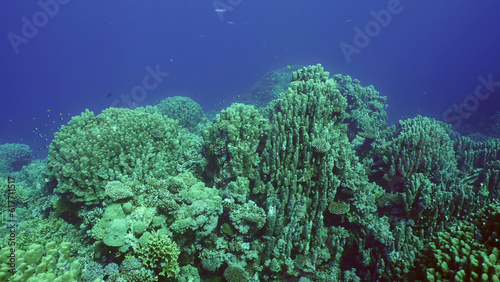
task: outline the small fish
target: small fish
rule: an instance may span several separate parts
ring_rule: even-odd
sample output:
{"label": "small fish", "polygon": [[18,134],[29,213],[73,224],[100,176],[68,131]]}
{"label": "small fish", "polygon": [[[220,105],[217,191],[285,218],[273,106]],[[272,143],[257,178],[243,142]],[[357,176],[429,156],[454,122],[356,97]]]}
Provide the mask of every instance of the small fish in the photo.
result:
{"label": "small fish", "polygon": [[288,67],[286,68],[291,69],[291,66],[289,65],[286,66]]}
{"label": "small fish", "polygon": [[233,25],[234,23],[235,22],[229,21],[228,20],[227,24]]}
{"label": "small fish", "polygon": [[218,8],[214,10],[216,13],[224,13],[228,10],[224,9]]}
{"label": "small fish", "polygon": [[113,93],[109,92],[106,97],[107,98],[111,97],[113,95],[111,94]]}
{"label": "small fish", "polygon": [[347,23],[352,22],[352,19],[349,19],[345,21]]}

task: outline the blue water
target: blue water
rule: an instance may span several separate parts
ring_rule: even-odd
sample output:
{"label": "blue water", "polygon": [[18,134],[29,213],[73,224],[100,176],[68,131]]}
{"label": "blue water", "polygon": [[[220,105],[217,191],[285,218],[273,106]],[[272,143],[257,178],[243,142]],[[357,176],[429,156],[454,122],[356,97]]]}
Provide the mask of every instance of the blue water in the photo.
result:
{"label": "blue water", "polygon": [[[362,85],[374,85],[381,95],[387,96],[389,124],[418,114],[442,119],[443,113],[455,103],[463,101],[479,85],[478,76],[500,77],[500,22],[498,1],[365,1],[221,1],[218,8],[211,1],[62,1],[4,1],[0,10],[0,32],[3,36],[0,45],[0,144],[21,142],[39,150],[41,155],[51,139],[51,134],[71,117],[88,108],[98,113],[120,99],[121,94],[130,95],[134,87],[143,85],[143,78],[149,73],[145,68],[159,69],[163,76],[157,81],[149,81],[151,89],[134,102],[134,106],[153,104],[165,97],[180,95],[192,98],[207,110],[221,107],[242,91],[247,90],[267,72],[294,64],[310,65],[320,63],[332,74],[340,73],[360,80]],[[369,43],[349,57],[349,63],[339,46],[343,42],[353,46],[357,28],[364,30],[371,25]],[[382,24],[372,25],[383,11],[392,11]],[[227,10],[218,13],[215,8]]]}

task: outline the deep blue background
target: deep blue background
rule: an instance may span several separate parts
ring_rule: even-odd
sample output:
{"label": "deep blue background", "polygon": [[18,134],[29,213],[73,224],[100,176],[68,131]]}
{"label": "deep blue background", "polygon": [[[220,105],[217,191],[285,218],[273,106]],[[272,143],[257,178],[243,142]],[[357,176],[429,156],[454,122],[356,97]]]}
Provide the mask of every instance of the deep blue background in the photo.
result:
{"label": "deep blue background", "polygon": [[[33,22],[33,15],[43,10],[36,1],[3,1],[0,11],[0,94],[0,144],[7,142],[23,142],[35,148],[50,143],[50,131],[87,108],[99,113],[122,94],[128,94],[134,86],[141,85],[147,66],[156,67],[170,74],[156,89],[148,92],[146,100],[136,103],[141,106],[169,96],[181,95],[191,97],[207,110],[224,100],[229,100],[243,90],[247,90],[267,72],[291,64],[321,64],[333,74],[342,73],[359,79],[362,85],[373,85],[383,95],[388,96],[390,123],[419,114],[439,118],[452,105],[465,99],[479,83],[477,77],[492,74],[497,79],[500,74],[500,1],[400,1],[402,12],[392,16],[390,23],[380,31],[360,53],[352,55],[352,62],[347,63],[339,47],[340,42],[353,43],[355,26],[363,29],[373,18],[370,12],[385,9],[390,1],[297,1],[220,0],[233,8],[219,17],[211,1],[160,0],[138,1],[84,1],[72,0],[65,4],[59,4],[59,11],[25,44],[21,44],[17,55],[7,37],[10,32],[22,36],[23,16]],[[41,138],[32,132],[35,127],[48,136]]]}

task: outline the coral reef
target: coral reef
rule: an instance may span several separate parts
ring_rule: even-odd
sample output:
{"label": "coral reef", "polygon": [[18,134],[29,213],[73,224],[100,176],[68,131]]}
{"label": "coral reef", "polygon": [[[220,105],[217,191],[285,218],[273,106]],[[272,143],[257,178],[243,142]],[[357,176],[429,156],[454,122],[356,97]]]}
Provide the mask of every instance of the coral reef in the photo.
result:
{"label": "coral reef", "polygon": [[[0,201],[15,195],[16,215],[20,220],[14,234],[5,226],[1,226],[0,281],[366,281],[480,281],[499,281],[500,269],[499,223],[500,219],[500,141],[493,139],[461,136],[444,123],[420,116],[404,120],[388,128],[386,124],[386,100],[372,86],[362,87],[359,81],[348,76],[330,76],[320,64],[299,69],[294,66],[267,75],[245,99],[260,100],[252,105],[234,103],[208,122],[199,104],[186,97],[168,97],[158,105],[133,109],[108,108],[97,116],[88,110],[74,118],[55,135],[46,162],[35,161],[18,168],[9,161],[9,173],[16,171],[15,189],[10,189],[8,179],[0,176]],[[29,147],[7,145],[3,148],[16,148],[20,155],[29,156]],[[16,250],[12,251],[7,246],[15,235]],[[2,211],[2,220],[12,217],[9,211]],[[9,266],[12,252],[16,257],[16,265]]]}
{"label": "coral reef", "polygon": [[24,166],[29,164],[31,161],[33,153],[32,152],[28,145],[22,144],[16,144],[8,143],[6,144],[0,145],[0,176],[11,172],[18,171]]}

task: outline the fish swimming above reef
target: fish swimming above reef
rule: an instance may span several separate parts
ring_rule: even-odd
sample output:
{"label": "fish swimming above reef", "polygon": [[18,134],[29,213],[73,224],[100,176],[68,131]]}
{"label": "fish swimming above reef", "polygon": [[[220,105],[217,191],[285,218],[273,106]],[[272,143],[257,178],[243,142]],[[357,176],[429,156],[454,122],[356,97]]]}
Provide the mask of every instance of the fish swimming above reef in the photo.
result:
{"label": "fish swimming above reef", "polygon": [[218,8],[214,10],[216,13],[224,13],[228,10],[224,9]]}

